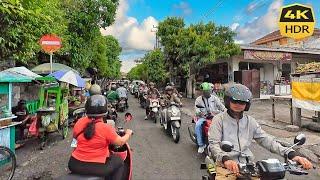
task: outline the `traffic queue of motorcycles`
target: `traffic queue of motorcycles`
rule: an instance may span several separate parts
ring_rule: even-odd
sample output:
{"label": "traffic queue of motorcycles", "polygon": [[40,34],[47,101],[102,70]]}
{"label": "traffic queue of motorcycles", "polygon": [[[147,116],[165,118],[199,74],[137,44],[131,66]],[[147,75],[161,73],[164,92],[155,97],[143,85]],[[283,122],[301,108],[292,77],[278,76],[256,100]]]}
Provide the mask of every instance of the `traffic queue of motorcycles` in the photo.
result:
{"label": "traffic queue of motorcycles", "polygon": [[[148,86],[142,81],[134,81],[129,85],[127,87],[129,92],[137,98],[141,108],[147,109],[148,107],[149,112],[145,120],[151,120],[155,123],[159,122],[168,134],[172,136],[174,142],[178,143],[180,138],[181,116],[181,111],[180,109],[181,105],[171,101],[169,104],[163,103],[163,96],[158,97],[154,95],[148,95]],[[277,159],[272,159],[262,160],[255,163],[249,162],[248,157],[247,162],[243,164],[239,164],[240,173],[240,177],[244,179],[284,179],[286,172],[296,175],[307,175],[308,173],[301,168],[295,163],[287,158],[284,159],[284,164]],[[126,169],[125,173],[126,175],[124,179],[128,180],[132,179],[132,157],[131,148],[127,142],[124,146],[111,148],[111,152],[119,155],[124,160]],[[212,180],[216,179],[216,167],[209,150],[206,153],[205,163],[201,164],[201,169],[207,170],[208,175],[201,176],[203,180]],[[114,123],[117,119],[117,110],[121,110],[126,111],[121,108],[119,101],[111,103],[109,115],[106,119],[106,123]],[[213,116],[211,115],[206,115],[206,120],[203,126],[203,133],[206,144],[208,145],[208,132]],[[59,178],[60,180],[69,179],[104,179],[99,177],[70,174],[69,175]],[[221,144],[221,149],[226,152],[236,151],[233,144],[227,141],[223,141]],[[294,145],[288,148],[288,149],[305,143],[306,139],[305,135],[301,134],[294,138]],[[191,140],[196,144],[197,144],[196,136],[194,132],[194,126],[189,126],[188,129]],[[125,122],[131,121],[132,117],[131,113],[126,113],[125,118]],[[122,127],[118,127],[117,133],[122,136],[124,135],[124,131]],[[241,156],[246,157],[247,155],[240,152]],[[195,118],[191,121],[194,123],[198,120]],[[228,179],[227,176],[221,179]],[[205,107],[197,107],[201,109]]]}
{"label": "traffic queue of motorcycles", "polygon": [[140,106],[144,109],[148,109],[148,112],[146,120],[150,120],[155,123],[159,122],[166,132],[168,134],[172,136],[174,143],[178,143],[180,139],[181,116],[181,109],[180,111],[181,104],[175,103],[177,102],[172,102],[166,103],[162,95],[159,97],[155,94],[148,95],[148,86],[142,81],[134,81],[131,86],[129,86],[131,94],[138,99]]}

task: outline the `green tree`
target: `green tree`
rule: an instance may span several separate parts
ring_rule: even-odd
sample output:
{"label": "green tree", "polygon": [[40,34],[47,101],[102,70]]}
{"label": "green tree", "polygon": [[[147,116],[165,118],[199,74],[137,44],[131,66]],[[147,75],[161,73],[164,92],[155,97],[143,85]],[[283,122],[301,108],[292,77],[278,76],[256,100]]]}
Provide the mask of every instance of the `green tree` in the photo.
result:
{"label": "green tree", "polygon": [[[0,58],[3,60],[11,59],[26,64],[30,62],[36,63],[37,59],[37,54],[41,51],[38,42],[41,36],[48,33],[52,33],[60,35],[64,41],[67,39],[66,33],[67,29],[67,23],[64,12],[62,9],[61,1],[57,0],[50,0],[52,1],[42,0],[33,1],[31,0],[12,0],[8,1],[1,1],[0,4],[0,37]],[[64,47],[62,53],[66,51],[69,47],[68,43],[64,43]]]}
{"label": "green tree", "polygon": [[145,70],[147,73],[148,80],[151,81],[158,83],[161,83],[165,81],[168,75],[165,69],[164,55],[163,54],[161,50],[157,49],[146,54],[144,58],[143,65],[144,63],[146,68]]}
{"label": "green tree", "polygon": [[127,77],[131,80],[142,80],[146,81],[147,79],[146,67],[145,64],[139,64],[134,67],[128,72]]}

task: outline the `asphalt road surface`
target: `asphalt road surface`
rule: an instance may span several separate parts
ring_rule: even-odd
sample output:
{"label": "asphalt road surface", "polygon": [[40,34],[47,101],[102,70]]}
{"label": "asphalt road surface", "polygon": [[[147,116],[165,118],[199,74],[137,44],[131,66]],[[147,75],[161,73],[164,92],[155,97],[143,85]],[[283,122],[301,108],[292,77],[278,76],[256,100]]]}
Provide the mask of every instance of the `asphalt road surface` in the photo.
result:
{"label": "asphalt road surface", "polygon": [[[145,110],[139,107],[138,100],[130,96],[129,103],[130,107],[128,111],[133,114],[133,120],[127,124],[119,123],[118,125],[133,129],[134,133],[129,143],[133,151],[133,180],[139,179],[153,180],[162,179],[166,180],[173,179],[185,179],[200,180],[202,175],[206,174],[205,170],[200,170],[200,165],[205,156],[198,154],[196,145],[190,139],[188,133],[187,126],[191,124],[191,117],[182,114],[181,140],[178,144],[174,143],[171,137],[166,134],[158,122],[156,125],[152,121],[144,120],[145,114]],[[64,174],[68,173],[67,164],[71,151],[70,144],[71,140],[71,136],[63,141],[58,134],[52,134],[49,145],[42,152],[37,149],[38,145],[36,139],[31,139],[25,146],[17,151],[18,166],[14,179],[50,179],[58,177]],[[270,158],[277,158],[282,161],[282,158],[271,153],[254,143],[252,149],[257,159]],[[320,179],[315,170],[313,170],[310,175],[305,177],[297,176],[286,176],[287,179]],[[120,118],[123,118],[124,113],[120,113]]]}

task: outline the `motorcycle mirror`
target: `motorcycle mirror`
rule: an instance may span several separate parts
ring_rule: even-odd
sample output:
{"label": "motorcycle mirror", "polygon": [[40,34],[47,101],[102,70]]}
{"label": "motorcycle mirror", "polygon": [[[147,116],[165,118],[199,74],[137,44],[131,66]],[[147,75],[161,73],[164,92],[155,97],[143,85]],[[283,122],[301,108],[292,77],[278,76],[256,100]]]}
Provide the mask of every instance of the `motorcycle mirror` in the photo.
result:
{"label": "motorcycle mirror", "polygon": [[294,140],[294,144],[301,145],[303,145],[306,141],[306,136],[304,134],[300,134],[296,136]]}
{"label": "motorcycle mirror", "polygon": [[133,118],[131,113],[126,113],[125,116],[125,122],[128,122],[132,120],[132,118]]}
{"label": "motorcycle mirror", "polygon": [[205,107],[200,105],[196,105],[197,108],[205,108]]}
{"label": "motorcycle mirror", "polygon": [[222,141],[220,145],[221,149],[226,152],[231,152],[233,150],[234,146],[231,142],[227,141]]}

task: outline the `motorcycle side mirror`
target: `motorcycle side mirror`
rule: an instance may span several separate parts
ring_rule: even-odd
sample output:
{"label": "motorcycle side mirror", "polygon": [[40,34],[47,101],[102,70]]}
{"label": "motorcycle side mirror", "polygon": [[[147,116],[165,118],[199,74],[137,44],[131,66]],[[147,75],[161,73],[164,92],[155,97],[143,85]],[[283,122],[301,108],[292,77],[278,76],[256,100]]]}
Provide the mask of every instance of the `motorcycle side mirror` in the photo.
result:
{"label": "motorcycle side mirror", "polygon": [[294,144],[301,145],[303,145],[306,141],[306,136],[304,134],[300,134],[296,136],[294,140]]}
{"label": "motorcycle side mirror", "polygon": [[133,118],[132,114],[130,113],[126,113],[125,116],[125,122],[128,122],[132,120]]}
{"label": "motorcycle side mirror", "polygon": [[197,108],[205,108],[205,107],[200,105],[196,105]]}
{"label": "motorcycle side mirror", "polygon": [[231,152],[233,150],[234,146],[231,142],[227,141],[222,141],[220,145],[221,149],[226,152]]}

